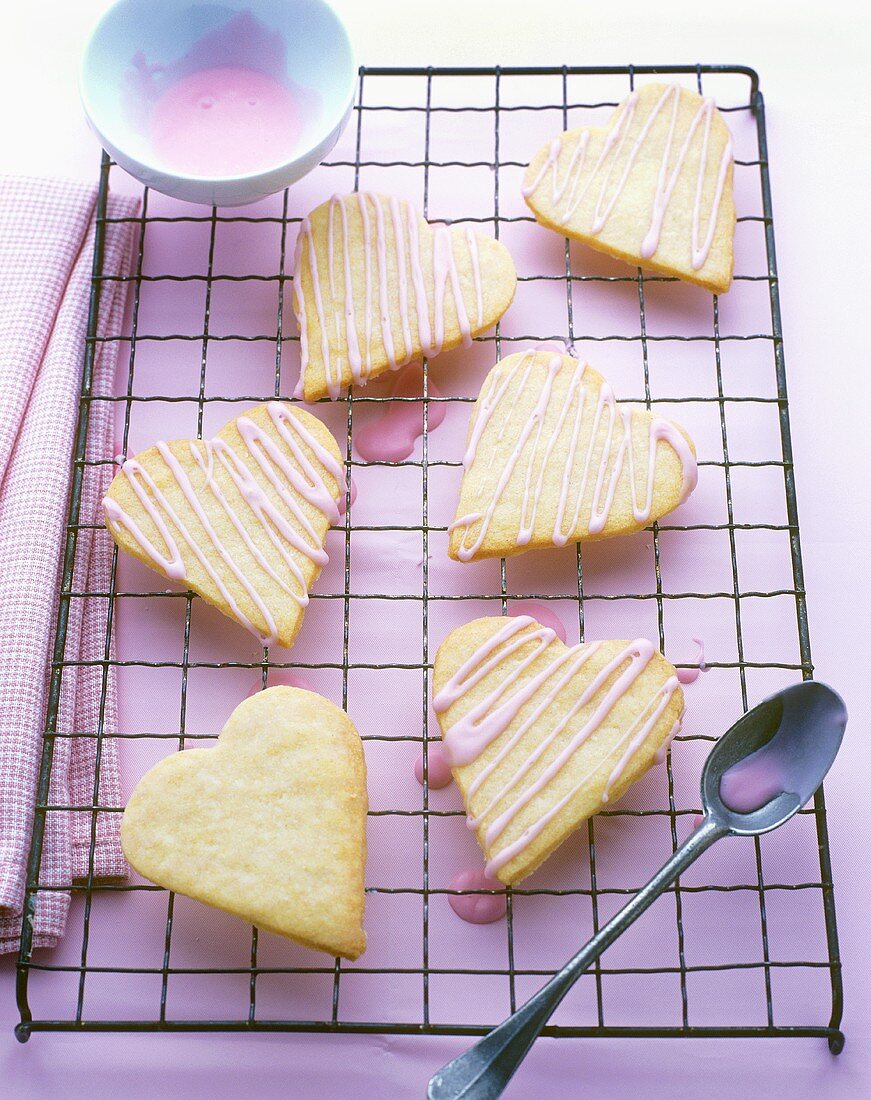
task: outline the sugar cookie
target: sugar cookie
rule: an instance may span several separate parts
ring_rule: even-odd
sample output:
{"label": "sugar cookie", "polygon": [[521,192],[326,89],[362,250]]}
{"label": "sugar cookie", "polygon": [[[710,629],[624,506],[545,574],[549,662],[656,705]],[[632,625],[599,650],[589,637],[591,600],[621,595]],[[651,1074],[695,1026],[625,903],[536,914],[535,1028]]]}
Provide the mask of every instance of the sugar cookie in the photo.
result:
{"label": "sugar cookie", "polygon": [[449,554],[454,560],[466,561],[517,554],[526,550],[598,539],[640,530],[683,502],[697,483],[697,469],[694,445],[680,426],[638,407],[618,405],[609,384],[594,369],[564,354],[542,349],[516,353],[497,363],[486,378],[472,414],[456,518],[450,527]]}
{"label": "sugar cookie", "polygon": [[650,84],[634,91],[617,109],[606,127],[579,128],[559,135],[533,157],[524,178],[523,195],[540,224],[634,265],[674,276],[719,294],[730,289],[733,269],[733,241],[736,219],[733,195],[733,161],[731,135],[713,100],[675,85]]}
{"label": "sugar cookie", "polygon": [[680,728],[684,700],[675,670],[648,640],[595,642],[566,648],[553,631],[527,616],[514,618],[482,617],[452,631],[436,653],[433,680],[433,705],[442,729],[444,753],[463,796],[471,828],[475,830],[487,860],[487,873],[512,886],[528,875],[585,820],[616,799],[651,766]]}
{"label": "sugar cookie", "polygon": [[213,747],[179,752],[159,762],[139,781],[124,812],[120,836],[126,858],[141,875],[162,886],[233,914],[264,930],[286,936],[308,947],[355,960],[367,946],[363,926],[367,799],[365,762],[360,738],[348,716],[331,702],[308,690],[279,686],[252,695],[237,706]]}
{"label": "sugar cookie", "polygon": [[296,395],[310,402],[326,396],[336,398],[344,386],[361,383],[413,360],[464,344],[493,326],[512,303],[517,277],[511,255],[500,242],[467,226],[431,225],[404,199],[367,192],[332,197],[303,220],[295,247],[293,304],[301,336],[301,373]]}
{"label": "sugar cookie", "polygon": [[323,547],[328,526],[339,521],[337,501],[344,488],[344,472],[337,444],[325,426],[309,413],[276,400],[254,408],[226,424],[213,439],[161,442],[126,462],[112,482],[103,503],[106,525],[118,546],[169,579],[181,582],[260,638],[264,645],[291,646],[300,628],[310,588],[328,558]]}

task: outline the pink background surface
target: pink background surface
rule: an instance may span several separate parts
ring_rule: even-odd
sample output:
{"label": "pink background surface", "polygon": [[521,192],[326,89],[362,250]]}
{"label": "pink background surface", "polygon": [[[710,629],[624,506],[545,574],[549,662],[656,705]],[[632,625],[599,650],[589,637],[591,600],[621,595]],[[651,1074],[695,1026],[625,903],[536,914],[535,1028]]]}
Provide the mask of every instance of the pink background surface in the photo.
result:
{"label": "pink background surface", "polygon": [[[732,58],[759,66],[767,101],[788,375],[816,675],[842,690],[853,712],[847,743],[827,791],[846,987],[846,1053],[833,1061],[822,1040],[703,1041],[542,1041],[511,1089],[515,1095],[570,1094],[582,1083],[593,1095],[731,1093],[861,1095],[866,1068],[862,941],[868,901],[853,861],[867,851],[867,820],[859,781],[865,711],[856,630],[865,603],[861,565],[868,563],[868,525],[840,494],[843,466],[867,460],[857,407],[831,377],[851,378],[851,285],[822,278],[838,241],[851,238],[861,164],[848,152],[832,109],[850,85],[836,72],[812,99],[800,78],[800,50],[816,43],[812,21],[790,27],[795,52],[785,57],[773,26],[759,38],[728,37],[713,19],[708,27],[684,26],[683,48],[596,24],[598,49],[566,50],[565,61],[581,63]],[[122,1087],[130,1095],[295,1091],[300,1095],[420,1096],[430,1072],[465,1046],[465,1040],[289,1036],[36,1036],[22,1049],[12,1043],[12,967],[0,967],[0,1067],[19,1095],[40,1095],[57,1086],[70,1096]],[[752,892],[684,895],[688,964],[760,959],[758,900]],[[97,895],[89,962],[161,965],[166,901],[161,894]],[[589,899],[538,897],[515,902],[516,966],[533,970],[557,966],[590,932]],[[420,734],[421,674],[354,670],[349,674],[348,707],[364,736]],[[639,885],[671,852],[667,818],[597,820],[599,886]],[[419,601],[351,602],[350,661],[418,661],[422,635]],[[420,593],[421,535],[378,532],[352,535],[352,591]],[[430,51],[403,42],[409,28],[393,23],[397,46],[388,52],[351,20],[365,62],[562,62],[532,32],[496,42],[472,26],[490,52],[458,57],[442,26]],[[250,933],[232,919],[177,899],[173,965],[247,966]],[[720,593],[732,588],[726,532],[662,534],[664,590]],[[674,661],[692,660],[692,634],[703,637],[712,663],[736,660],[732,602],[709,598],[665,603],[666,652]],[[761,970],[688,977],[691,1024],[765,1023]],[[370,947],[359,966],[420,966],[420,898],[375,894],[369,904]],[[432,967],[505,966],[505,925],[465,926],[436,894],[431,903]],[[358,469],[353,524],[415,523],[421,516],[420,468]],[[147,660],[180,649],[184,599],[143,601],[121,599],[118,608],[121,655]],[[122,730],[179,731],[179,672],[130,668],[121,679]],[[616,1025],[681,1022],[677,975],[605,979],[606,1021]],[[818,891],[768,894],[771,958],[825,958]],[[419,885],[421,818],[372,818],[368,880],[371,886]],[[340,1002],[343,1019],[420,1019],[421,978],[345,974]],[[586,593],[653,592],[652,553],[645,535],[584,550]],[[433,1022],[497,1021],[508,1009],[507,979],[432,976],[429,1001]],[[272,392],[274,344],[215,344],[208,353],[207,394],[228,396]],[[412,742],[367,741],[372,809],[421,807]],[[654,396],[717,393],[710,345],[649,345]],[[214,733],[258,673],[228,669],[190,672],[186,733]],[[143,343],[138,347],[135,393],[197,392],[200,344]],[[274,331],[275,283],[214,284],[212,334]],[[636,286],[575,284],[575,331],[593,335],[638,332]],[[797,661],[793,600],[744,600],[746,659]],[[607,954],[607,967],[675,965],[674,898],[665,898]],[[171,978],[167,1007],[173,1017],[247,1013],[247,976]],[[148,287],[140,313],[140,333],[200,331],[204,291],[202,282]],[[716,668],[687,689],[686,735],[717,732],[740,712],[737,671]],[[219,229],[214,270],[223,274],[273,273],[277,268],[277,226]],[[88,976],[85,1015],[154,1015],[160,977]],[[145,272],[204,272],[209,226],[148,228]],[[648,332],[709,332],[710,297],[689,287],[648,286]],[[304,979],[258,978],[258,1015],[328,1014],[333,976],[316,974]],[[766,881],[801,882],[817,879],[810,818],[763,841]],[[791,586],[785,534],[752,532],[738,546],[742,590]],[[566,333],[563,285],[522,284],[502,334]],[[787,970],[773,972],[776,1023],[827,1022],[827,974],[819,969],[800,982]],[[258,646],[199,601],[194,603],[191,636],[192,659],[257,661]],[[736,521],[784,522],[781,471],[733,472]],[[569,550],[509,561],[510,592],[571,593],[576,559]],[[777,455],[774,405],[728,408],[731,456],[752,461]],[[656,602],[588,601],[587,638],[656,633]],[[314,600],[290,661],[341,660],[341,602]],[[430,592],[499,592],[498,562],[459,567],[444,556],[444,535],[430,538]],[[729,393],[771,395],[775,377],[768,343],[724,344]],[[460,817],[432,820],[430,885],[437,888],[478,856]],[[196,428],[196,405],[134,405],[129,450]],[[431,373],[444,394],[475,394],[493,358],[492,343],[439,357]],[[609,342],[580,348],[626,398],[642,396],[639,344]],[[481,132],[443,125],[452,116],[434,116],[431,158],[487,159],[492,148],[491,115],[480,115]],[[503,227],[521,273],[560,271],[563,242],[530,225]],[[723,333],[770,332],[764,284],[739,284],[720,302]],[[492,211],[492,175],[482,168],[480,186],[458,197],[456,176],[431,173],[430,217]],[[684,882],[755,882],[752,845],[720,845]],[[524,160],[560,123],[543,112],[503,117],[501,158]],[[80,131],[66,158],[42,164],[38,148],[22,140],[1,168],[93,173],[95,148]],[[660,406],[686,424],[706,459],[722,457],[717,405]],[[706,467],[696,492],[674,522],[724,522],[722,470]],[[401,139],[412,153],[421,131],[396,128],[396,116],[369,115],[364,128],[364,158],[385,159]],[[586,883],[585,838],[577,837],[534,876],[537,887]],[[677,807],[694,809],[704,743],[690,740],[674,748]],[[352,169],[322,169],[291,192],[290,214],[303,214],[332,190],[352,187]],[[430,604],[430,654],[452,626],[494,607],[486,601]],[[69,1013],[76,983],[55,977],[30,983],[34,1014]],[[430,441],[430,458],[459,458],[469,406],[456,405]],[[392,190],[421,202],[421,170],[363,170],[360,186]],[[450,521],[458,470],[430,469],[430,522]],[[318,957],[272,937],[260,936],[262,965],[321,965]],[[764,251],[758,224],[746,223],[736,237],[737,271],[759,273]],[[559,1022],[595,1023],[594,985],[585,978],[557,1014]],[[138,740],[124,744],[127,790],[168,743]],[[623,802],[635,806],[667,806],[665,771],[657,768]],[[433,102],[492,102],[492,82],[435,88]],[[331,561],[314,591],[343,591],[343,535],[328,536]],[[755,169],[737,169],[738,214],[759,213]],[[77,962],[81,947],[81,904],[74,903],[69,935],[51,961]],[[341,674],[332,669],[303,672],[315,688],[340,702]],[[796,676],[749,671],[750,702]],[[153,574],[124,560],[120,588],[153,591]],[[524,213],[514,169],[502,176],[503,214]],[[625,269],[578,248],[575,271],[623,274]],[[298,345],[285,345],[281,392],[289,394],[298,370]],[[363,102],[396,102],[397,85],[372,82]],[[754,134],[744,115],[731,114],[740,157]],[[241,406],[206,405],[206,433]],[[576,604],[552,605],[577,641]],[[431,793],[431,807],[455,809],[455,790]],[[344,410],[319,408],[341,439]],[[509,95],[558,97],[540,83]],[[520,977],[517,997],[531,993],[541,979]],[[825,207],[818,196],[823,187],[842,189]],[[150,213],[177,207],[156,195]],[[822,153],[807,157],[807,129]],[[357,425],[372,412],[357,405]],[[845,580],[852,614],[844,615]],[[616,897],[601,899],[603,917]]]}

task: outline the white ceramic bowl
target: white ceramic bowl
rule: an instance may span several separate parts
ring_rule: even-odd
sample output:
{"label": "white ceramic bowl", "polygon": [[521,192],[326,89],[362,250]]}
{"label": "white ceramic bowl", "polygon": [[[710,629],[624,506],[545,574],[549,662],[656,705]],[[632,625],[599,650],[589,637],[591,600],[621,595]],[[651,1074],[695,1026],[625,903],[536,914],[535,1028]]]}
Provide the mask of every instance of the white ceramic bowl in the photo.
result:
{"label": "white ceramic bowl", "polygon": [[[295,183],[319,164],[334,146],[350,116],[356,82],[356,68],[347,32],[333,9],[322,0],[119,0],[99,21],[85,49],[80,78],[80,93],[87,118],[98,139],[118,164],[143,183],[170,196],[198,203],[233,206],[253,202]],[[304,113],[302,135],[292,156],[255,173],[207,178],[177,173],[160,164],[149,142],[148,123],[153,104],[163,90],[188,73],[220,66],[235,66],[258,70],[284,84],[315,90],[318,108]]]}

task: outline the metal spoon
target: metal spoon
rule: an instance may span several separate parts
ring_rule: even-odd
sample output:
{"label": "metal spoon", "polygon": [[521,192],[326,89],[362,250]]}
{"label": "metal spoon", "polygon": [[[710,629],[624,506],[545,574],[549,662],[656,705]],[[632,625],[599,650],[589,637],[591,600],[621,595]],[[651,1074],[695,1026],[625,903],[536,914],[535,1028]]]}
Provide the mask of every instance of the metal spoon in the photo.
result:
{"label": "metal spoon", "polygon": [[[429,1100],[494,1100],[499,1097],[544,1026],[577,979],[627,927],[715,841],[727,835],[752,836],[771,831],[790,819],[813,795],[827,773],[839,749],[847,719],[846,707],[838,694],[820,682],[806,681],[781,691],[750,710],[716,742],[700,777],[704,820],[661,869],[535,996],[474,1046],[435,1074],[428,1085]],[[720,786],[725,774],[736,765],[723,793],[735,804],[746,806],[746,798],[736,799],[730,792],[755,785],[763,801],[741,813],[724,803]]]}

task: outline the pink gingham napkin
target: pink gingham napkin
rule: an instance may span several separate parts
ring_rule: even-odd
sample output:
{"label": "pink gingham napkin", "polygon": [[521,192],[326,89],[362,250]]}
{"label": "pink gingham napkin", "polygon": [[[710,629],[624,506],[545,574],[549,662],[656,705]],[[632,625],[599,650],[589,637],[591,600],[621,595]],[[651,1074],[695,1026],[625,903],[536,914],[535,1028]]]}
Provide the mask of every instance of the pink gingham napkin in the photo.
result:
{"label": "pink gingham napkin", "polygon": [[[71,457],[77,420],[94,243],[96,188],[68,181],[0,178],[0,952],[17,951],[46,710],[71,475]],[[34,947],[52,947],[64,932],[72,885],[92,873],[97,880],[126,874],[118,836],[120,814],[93,814],[66,809],[48,812],[39,883],[59,889],[39,893],[34,918]],[[102,709],[105,734],[118,732],[114,670],[84,663],[64,670],[57,727],[60,734],[95,734]],[[96,739],[92,737],[56,737],[48,804],[65,807],[88,806],[94,803]],[[113,657],[105,642],[106,599],[71,599],[65,660],[89,662]],[[83,527],[78,534],[72,591],[108,591],[112,548],[103,533]],[[104,274],[128,273],[135,222],[106,223]],[[86,449],[89,460],[112,457],[113,403],[92,401]],[[117,742],[111,735],[102,740],[98,796],[100,805],[121,806]],[[118,334],[123,324],[126,283],[108,280],[102,283],[99,332]],[[86,467],[80,524],[98,523],[98,504],[112,475],[111,464]],[[93,393],[112,395],[119,342],[97,343]],[[108,217],[135,217],[139,206],[135,200],[114,196],[109,200]]]}

